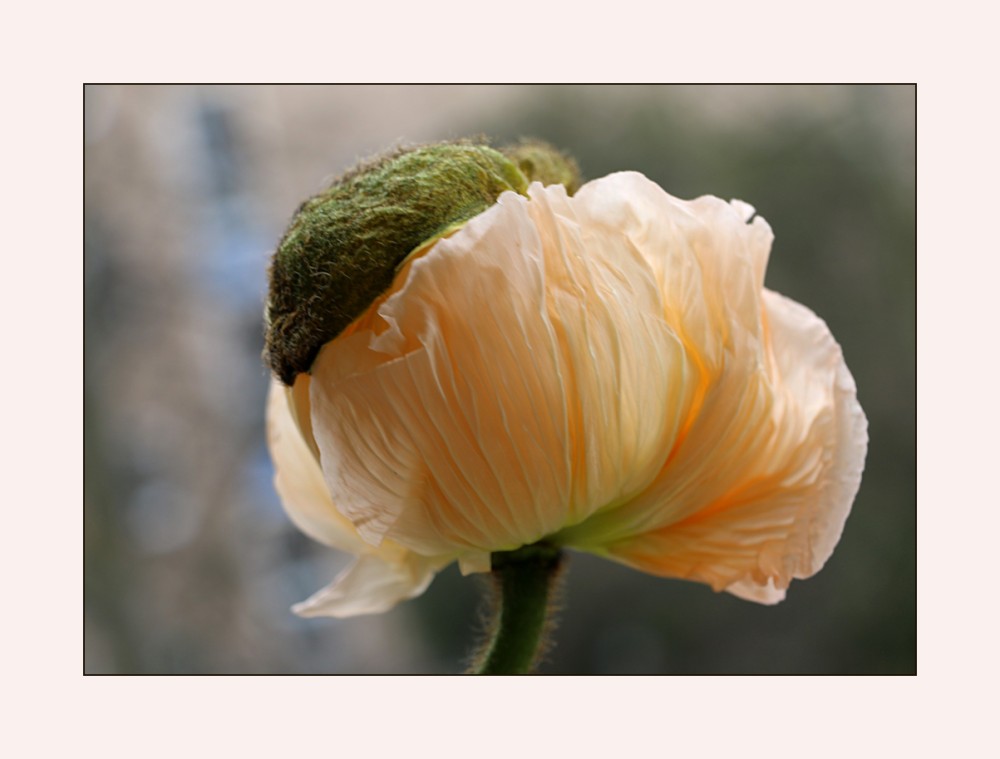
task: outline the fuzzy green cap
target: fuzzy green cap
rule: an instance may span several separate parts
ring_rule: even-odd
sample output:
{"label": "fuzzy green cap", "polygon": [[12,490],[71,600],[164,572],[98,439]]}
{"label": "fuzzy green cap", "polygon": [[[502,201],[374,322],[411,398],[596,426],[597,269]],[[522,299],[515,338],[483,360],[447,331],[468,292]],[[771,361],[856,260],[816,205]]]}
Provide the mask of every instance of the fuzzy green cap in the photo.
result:
{"label": "fuzzy green cap", "polygon": [[269,298],[266,309],[266,336],[265,359],[278,379],[291,386],[297,374],[308,371],[322,346],[333,339],[390,287],[397,269],[411,252],[449,233],[492,206],[504,190],[525,194],[530,181],[565,184],[571,193],[579,186],[579,173],[574,162],[542,143],[526,142],[503,152],[481,145],[461,141],[399,150],[353,169],[320,194],[304,202],[279,244],[271,265]]}

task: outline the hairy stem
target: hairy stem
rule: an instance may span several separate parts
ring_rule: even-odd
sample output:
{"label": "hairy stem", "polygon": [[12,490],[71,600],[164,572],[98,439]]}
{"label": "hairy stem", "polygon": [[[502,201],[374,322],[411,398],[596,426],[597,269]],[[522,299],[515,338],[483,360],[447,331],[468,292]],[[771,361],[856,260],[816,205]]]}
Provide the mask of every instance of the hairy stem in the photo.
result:
{"label": "hairy stem", "polygon": [[562,558],[558,547],[540,543],[509,552],[499,552],[492,555],[492,576],[494,587],[494,607],[488,638],[470,673],[494,675],[503,674],[523,674],[531,672],[546,650],[547,634],[552,626],[553,599],[558,583]]}

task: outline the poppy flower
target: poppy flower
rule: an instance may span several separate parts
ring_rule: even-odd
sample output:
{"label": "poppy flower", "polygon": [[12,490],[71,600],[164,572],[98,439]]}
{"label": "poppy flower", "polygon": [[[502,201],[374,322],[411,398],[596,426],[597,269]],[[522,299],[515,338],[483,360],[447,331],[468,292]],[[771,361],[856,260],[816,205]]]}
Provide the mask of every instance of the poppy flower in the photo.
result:
{"label": "poppy flower", "polygon": [[310,366],[287,383],[273,379],[267,415],[277,490],[293,522],[311,537],[357,557],[330,585],[296,607],[299,614],[341,616],[380,612],[423,592],[440,569],[456,561],[464,573],[489,571],[491,554],[537,543],[588,552],[655,575],[693,580],[756,602],[777,603],[793,579],[815,575],[835,549],[859,485],[867,448],[867,423],[840,348],[824,322],[807,308],[763,287],[773,231],[746,203],[709,197],[680,201],[639,173],[625,172],[590,181],[571,195],[563,185],[531,183],[524,192],[502,191],[491,206],[415,249],[395,270],[390,286],[318,351]]}

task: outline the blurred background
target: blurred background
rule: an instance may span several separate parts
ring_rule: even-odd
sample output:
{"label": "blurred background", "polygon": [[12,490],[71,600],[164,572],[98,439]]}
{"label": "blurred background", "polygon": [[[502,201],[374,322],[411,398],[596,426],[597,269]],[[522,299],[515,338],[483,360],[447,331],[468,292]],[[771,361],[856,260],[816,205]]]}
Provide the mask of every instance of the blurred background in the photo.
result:
{"label": "blurred background", "polygon": [[750,201],[776,232],[767,285],[811,307],[827,321],[844,350],[870,424],[870,450],[860,492],[838,548],[820,575],[792,584],[787,601],[776,607],[757,606],[697,584],[652,577],[586,555],[571,555],[557,644],[540,671],[554,674],[723,673],[912,673],[916,672],[915,88],[911,86],[560,86],[87,86],[85,98],[85,672],[93,673],[458,673],[477,635],[482,586],[451,567],[423,595],[383,615],[345,620],[297,618],[288,608],[328,583],[349,558],[312,542],[292,527],[274,493],[262,419],[268,376],[260,360],[266,262],[297,205],[357,161],[397,144],[485,134],[499,145],[525,135],[542,138],[575,155],[588,179],[624,169],[637,169],[680,198],[708,194]]}

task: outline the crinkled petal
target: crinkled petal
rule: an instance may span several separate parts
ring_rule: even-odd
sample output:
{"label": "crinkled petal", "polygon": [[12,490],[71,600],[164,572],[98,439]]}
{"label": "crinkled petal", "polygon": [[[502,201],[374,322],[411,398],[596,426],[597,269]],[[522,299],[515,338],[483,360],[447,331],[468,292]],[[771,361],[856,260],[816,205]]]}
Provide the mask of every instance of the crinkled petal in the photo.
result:
{"label": "crinkled petal", "polygon": [[424,592],[442,563],[411,555],[403,562],[388,562],[376,555],[361,556],[336,577],[332,583],[292,608],[295,613],[305,617],[329,616],[342,618],[384,612],[392,608],[401,601],[413,598]]}
{"label": "crinkled petal", "polygon": [[595,551],[608,544],[683,519],[724,495],[770,437],[769,420],[773,399],[764,364],[761,288],[772,235],[762,218],[746,223],[753,209],[738,201],[731,204],[709,196],[688,202],[673,197],[641,175],[631,172],[612,175],[583,187],[577,195],[594,224],[625,237],[650,266],[662,295],[663,319],[681,344],[685,372],[660,388],[660,393],[684,399],[665,408],[676,430],[662,466],[648,488],[624,503],[618,503],[563,535],[568,544]]}
{"label": "crinkled petal", "polygon": [[637,172],[620,172],[584,185],[575,197],[593,224],[626,238],[651,267],[661,292],[668,322],[683,341],[690,356],[696,359],[702,372],[716,372],[746,337],[760,331],[760,294],[773,235],[767,223],[759,217],[747,224],[753,208],[739,200],[729,203],[708,195],[688,202],[674,197]]}
{"label": "crinkled petal", "polygon": [[[275,469],[275,486],[286,512],[297,527],[315,540],[347,552],[358,553],[368,549],[349,520],[340,514],[334,506],[323,478],[320,465],[300,431],[293,415],[289,397],[293,391],[274,379],[269,390],[267,413],[268,443]],[[300,375],[298,382],[308,382],[308,375]]]}
{"label": "crinkled petal", "polygon": [[528,199],[506,192],[493,207],[413,261],[398,275],[396,288],[377,308],[378,319],[371,318],[323,348],[313,368],[312,420],[327,485],[340,509],[369,541],[390,538],[426,555],[511,549],[546,537],[642,490],[660,470],[692,400],[683,345],[664,317],[665,303],[650,264],[619,231],[593,223],[584,206],[567,197],[564,188],[534,185]]}
{"label": "crinkled petal", "polygon": [[[809,409],[816,409],[819,415],[832,414],[832,419],[823,452],[826,477],[821,484],[821,496],[810,508],[806,538],[812,549],[812,573],[819,570],[830,556],[839,540],[861,481],[868,447],[868,421],[858,401],[856,384],[843,358],[842,352],[825,323],[808,308],[775,292],[765,290],[764,297],[773,338],[772,345],[777,368],[788,390],[789,404],[796,402]],[[832,375],[832,403],[827,389]],[[826,383],[817,380],[824,374],[828,378]]]}
{"label": "crinkled petal", "polygon": [[[383,541],[377,548],[363,540],[350,521],[336,509],[327,489],[318,460],[302,431],[303,424],[308,431],[308,375],[300,375],[294,388],[286,388],[274,379],[269,392],[267,417],[269,446],[276,470],[275,485],[286,511],[296,526],[312,538],[338,549],[360,556],[327,587],[293,609],[304,616],[351,616],[385,611],[400,601],[414,597],[425,591],[435,572],[449,562],[448,557],[427,558],[414,555],[392,541]],[[304,406],[301,410],[302,423],[297,418],[298,406]]]}
{"label": "crinkled petal", "polygon": [[773,579],[769,578],[767,583],[763,585],[758,584],[750,580],[740,580],[727,587],[726,591],[744,600],[751,601],[764,605],[776,605],[785,599],[787,590],[775,588]]}
{"label": "crinkled petal", "polygon": [[717,467],[719,486],[688,489],[681,495],[692,504],[703,494],[700,508],[683,510],[685,515],[676,521],[607,547],[610,557],[651,573],[697,580],[761,603],[777,603],[792,579],[812,576],[823,566],[838,541],[859,485],[867,448],[867,421],[856,399],[856,389],[841,352],[824,322],[808,309],[775,293],[764,291],[768,335],[767,372],[772,397],[768,419],[759,426],[769,432],[767,439],[757,439],[738,460],[739,468]]}

